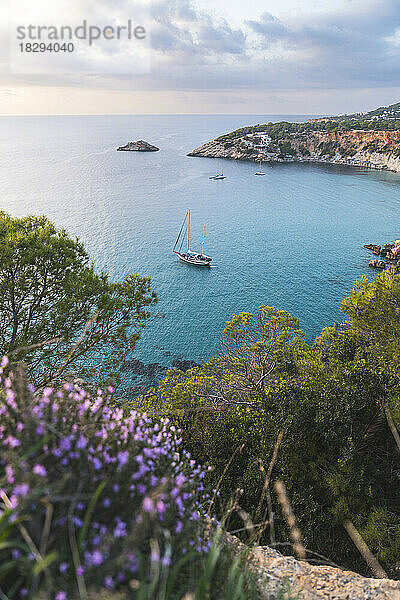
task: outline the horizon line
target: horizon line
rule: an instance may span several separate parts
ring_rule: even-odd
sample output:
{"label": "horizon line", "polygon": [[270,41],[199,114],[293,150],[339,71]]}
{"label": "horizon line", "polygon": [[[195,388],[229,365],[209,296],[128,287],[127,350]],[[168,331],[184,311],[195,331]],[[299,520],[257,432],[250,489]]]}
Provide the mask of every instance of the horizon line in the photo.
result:
{"label": "horizon line", "polygon": [[326,116],[318,113],[235,113],[193,113],[180,112],[176,113],[56,113],[37,114],[33,113],[22,113],[10,114],[4,113],[0,114],[0,118],[7,117],[50,117],[73,116],[122,116],[311,116]]}

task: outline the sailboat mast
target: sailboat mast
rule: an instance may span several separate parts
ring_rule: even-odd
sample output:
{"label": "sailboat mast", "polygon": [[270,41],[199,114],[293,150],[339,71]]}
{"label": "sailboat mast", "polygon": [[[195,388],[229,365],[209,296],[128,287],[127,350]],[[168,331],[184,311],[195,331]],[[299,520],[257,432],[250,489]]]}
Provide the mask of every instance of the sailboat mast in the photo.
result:
{"label": "sailboat mast", "polygon": [[204,255],[205,238],[205,224],[203,230],[202,248],[202,255]]}
{"label": "sailboat mast", "polygon": [[188,218],[187,235],[187,253],[189,253],[190,243],[190,209],[188,209]]}

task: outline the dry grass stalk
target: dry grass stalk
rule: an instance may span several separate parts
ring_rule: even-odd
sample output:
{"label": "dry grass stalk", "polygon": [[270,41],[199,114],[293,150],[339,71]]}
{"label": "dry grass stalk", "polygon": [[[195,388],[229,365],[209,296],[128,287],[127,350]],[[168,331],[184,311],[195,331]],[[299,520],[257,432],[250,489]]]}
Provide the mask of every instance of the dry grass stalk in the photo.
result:
{"label": "dry grass stalk", "polygon": [[209,508],[207,514],[209,516],[211,516],[211,511],[216,499],[218,492],[223,480],[226,473],[233,461],[237,453],[242,451],[244,448],[245,444],[243,443],[242,445],[237,447],[230,458],[230,459],[225,467],[223,472],[219,480],[215,489],[215,491],[211,500]]}
{"label": "dry grass stalk", "polygon": [[381,566],[378,561],[372,553],[368,546],[360,534],[355,527],[352,522],[348,521],[344,523],[345,529],[367,564],[377,578],[387,578],[387,574]]}
{"label": "dry grass stalk", "polygon": [[395,424],[389,407],[386,403],[384,407],[386,417],[388,424],[393,436],[396,443],[399,451],[400,451],[400,437],[399,433]]}
{"label": "dry grass stalk", "polygon": [[286,519],[290,531],[290,535],[292,542],[293,549],[299,560],[306,560],[306,550],[301,539],[301,532],[297,525],[295,516],[292,510],[285,486],[282,481],[276,481],[274,484],[274,488],[283,513]]}
{"label": "dry grass stalk", "polygon": [[[281,430],[278,435],[277,439],[274,446],[273,453],[265,478],[262,492],[259,503],[255,512],[255,520],[259,520],[260,512],[265,499],[267,500],[267,506],[262,517],[262,522],[268,523],[270,532],[270,543],[275,544],[275,536],[274,519],[271,496],[269,486],[272,472],[277,460],[279,448],[282,442],[284,434],[284,431]],[[258,539],[260,539],[265,529],[261,529],[258,535]],[[262,462],[261,467],[262,472],[265,472]]]}

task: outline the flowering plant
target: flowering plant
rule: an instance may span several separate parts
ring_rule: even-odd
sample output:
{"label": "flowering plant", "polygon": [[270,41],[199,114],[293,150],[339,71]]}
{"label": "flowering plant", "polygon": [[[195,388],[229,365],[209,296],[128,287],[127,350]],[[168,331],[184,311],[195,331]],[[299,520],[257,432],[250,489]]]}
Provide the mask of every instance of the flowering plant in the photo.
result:
{"label": "flowering plant", "polygon": [[154,421],[135,411],[127,412],[110,401],[114,389],[99,390],[93,395],[69,382],[60,389],[47,388],[39,392],[25,383],[22,371],[12,371],[6,357],[2,359],[0,373],[0,566],[0,589],[8,597],[34,598],[42,590],[48,597],[60,600],[75,596],[87,597],[87,590],[113,589],[134,592],[143,581],[155,588],[162,584],[164,574],[172,562],[183,561],[195,551],[201,555],[207,552],[206,544],[195,541],[200,538],[199,512],[206,497],[203,484],[204,472],[181,447],[180,432],[165,419]]}

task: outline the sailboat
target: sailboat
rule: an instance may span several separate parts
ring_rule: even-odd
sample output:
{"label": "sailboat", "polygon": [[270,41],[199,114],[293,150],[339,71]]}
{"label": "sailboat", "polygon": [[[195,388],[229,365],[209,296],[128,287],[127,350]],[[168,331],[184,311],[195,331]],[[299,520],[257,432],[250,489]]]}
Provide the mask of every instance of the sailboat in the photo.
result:
{"label": "sailboat", "polygon": [[255,173],[255,175],[260,176],[262,176],[266,174],[265,172],[261,170],[261,161],[262,163],[261,158],[259,162],[260,168],[260,170]]}
{"label": "sailboat", "polygon": [[[203,230],[202,249],[202,253],[195,252],[190,250],[190,210],[189,208],[183,222],[178,236],[174,246],[173,251],[181,260],[187,263],[199,266],[209,266],[212,260],[211,257],[204,255],[205,237],[205,225]],[[186,252],[182,251],[182,247],[186,238]],[[180,242],[179,250],[176,248]]]}
{"label": "sailboat", "polygon": [[214,180],[222,180],[226,178],[227,177],[223,174],[223,170],[219,170],[221,169],[219,167],[218,170],[217,174],[209,177],[209,179]]}

